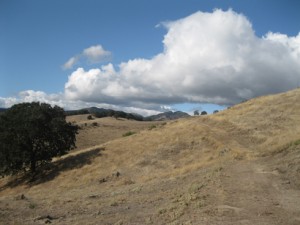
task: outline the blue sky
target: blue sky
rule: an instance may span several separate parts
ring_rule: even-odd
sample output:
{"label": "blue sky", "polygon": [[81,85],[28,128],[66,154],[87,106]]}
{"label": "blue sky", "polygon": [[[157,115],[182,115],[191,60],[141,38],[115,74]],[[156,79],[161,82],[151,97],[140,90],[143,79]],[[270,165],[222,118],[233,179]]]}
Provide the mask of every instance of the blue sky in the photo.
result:
{"label": "blue sky", "polygon": [[[273,33],[266,40],[284,40],[293,43],[293,49],[297,49],[298,39],[290,39],[297,36],[300,30],[300,1],[294,0],[244,0],[240,1],[232,0],[203,0],[175,1],[168,0],[160,1],[132,0],[126,1],[118,0],[53,0],[49,1],[31,0],[24,1],[10,0],[0,0],[0,107],[6,107],[14,103],[31,100],[43,100],[59,104],[67,108],[95,105],[136,110],[144,114],[158,111],[168,107],[190,111],[196,109],[201,109],[211,111],[219,105],[227,105],[237,103],[244,95],[246,98],[255,97],[262,94],[275,93],[293,88],[292,84],[299,75],[299,62],[293,58],[288,62],[279,61],[288,67],[293,63],[294,75],[287,78],[290,82],[279,87],[275,84],[283,82],[279,76],[272,77],[267,76],[263,80],[269,84],[264,87],[258,87],[261,81],[247,76],[247,82],[255,82],[252,88],[243,80],[243,85],[235,81],[245,79],[238,75],[234,80],[226,80],[219,83],[230,83],[226,88],[222,86],[216,86],[221,92],[207,94],[211,89],[202,92],[182,90],[182,95],[163,82],[159,84],[159,78],[149,79],[149,82],[158,82],[151,86],[146,85],[148,73],[129,65],[129,60],[145,59],[152,69],[157,63],[147,61],[151,60],[161,53],[168,55],[167,49],[171,49],[171,44],[163,43],[166,35],[175,29],[177,33],[171,34],[177,37],[182,30],[177,26],[167,22],[178,21],[184,19],[186,24],[196,21],[203,22],[205,17],[200,15],[191,18],[187,18],[197,12],[210,13],[209,21],[215,21],[217,16],[213,9],[221,9],[226,17],[237,17],[244,16],[243,26],[247,27],[245,32],[251,36],[251,32],[247,26],[248,21],[255,35],[253,39],[261,38],[269,32]],[[84,87],[76,86],[74,73],[79,68],[85,69],[75,78],[81,82],[91,69],[96,69],[109,64],[113,65],[114,70],[107,84],[110,88],[103,92],[97,92],[98,88],[106,88],[103,80],[96,78],[99,85],[88,95],[82,94]],[[93,61],[84,51],[94,46],[102,49],[108,53],[109,57],[96,56]],[[77,63],[68,68],[64,68],[64,64],[74,56]],[[129,74],[122,72],[120,66],[122,62],[132,70]],[[215,65],[211,62],[221,60],[215,56],[207,55],[208,64]],[[162,66],[150,72],[158,71],[160,77],[168,76],[163,73],[166,69]],[[123,99],[124,93],[119,91],[128,88],[134,92]],[[260,72],[268,74],[272,72],[266,65]],[[154,96],[148,96],[152,92],[159,91],[159,88],[166,90]],[[192,77],[193,81],[201,82],[207,79],[205,77],[199,78]],[[283,52],[292,55],[296,52],[290,49],[284,50],[280,47]],[[223,24],[217,24],[213,34],[218,35],[218,30]],[[194,90],[198,86],[187,84],[187,89]],[[237,96],[229,92],[229,87],[236,89]],[[95,76],[105,76],[101,73],[107,70],[100,69]],[[199,29],[199,34],[208,31],[209,27]],[[234,29],[234,22],[230,22],[227,30]],[[199,67],[196,71],[207,71],[207,68]],[[215,76],[212,70],[204,76]],[[132,76],[145,76],[144,81]],[[133,71],[140,71],[140,75],[133,75]],[[219,99],[225,93],[229,95],[225,98]],[[175,79],[179,76],[168,74]],[[139,62],[140,67],[147,66]],[[214,88],[212,84],[208,82],[208,86]],[[276,34],[287,35],[287,38]],[[204,90],[205,85],[198,88]],[[178,68],[188,73],[186,69]],[[144,93],[141,89],[150,91]],[[185,64],[193,68],[192,64]],[[222,39],[218,44],[224,43]],[[189,50],[184,53],[189,55]],[[179,85],[174,87],[181,89]],[[245,56],[239,55],[240,59]]]}

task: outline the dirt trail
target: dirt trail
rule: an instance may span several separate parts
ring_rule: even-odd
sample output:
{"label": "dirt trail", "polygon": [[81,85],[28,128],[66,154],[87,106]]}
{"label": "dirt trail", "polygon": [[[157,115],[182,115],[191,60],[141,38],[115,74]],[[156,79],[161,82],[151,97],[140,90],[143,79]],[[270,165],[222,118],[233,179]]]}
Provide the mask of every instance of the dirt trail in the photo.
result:
{"label": "dirt trail", "polygon": [[292,189],[288,182],[277,171],[270,168],[265,161],[267,159],[258,159],[260,160],[245,161],[241,161],[224,168],[221,176],[221,180],[223,199],[222,204],[217,206],[217,213],[218,217],[215,218],[222,224],[256,224],[289,225],[296,225],[300,224],[300,207],[298,203],[300,202],[300,189]]}

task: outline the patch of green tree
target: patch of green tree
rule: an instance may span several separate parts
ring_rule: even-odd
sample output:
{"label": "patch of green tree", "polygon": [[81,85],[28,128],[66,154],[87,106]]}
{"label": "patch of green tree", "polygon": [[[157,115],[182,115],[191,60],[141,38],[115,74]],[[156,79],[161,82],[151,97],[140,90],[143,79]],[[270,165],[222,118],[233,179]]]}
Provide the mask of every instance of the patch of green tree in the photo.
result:
{"label": "patch of green tree", "polygon": [[65,121],[66,115],[63,109],[57,106],[52,107],[51,105],[44,103],[35,102],[31,103],[23,103],[14,105],[0,116],[0,174],[5,175],[17,173],[21,171],[29,171],[34,174],[39,166],[52,160],[53,157],[62,156],[75,147],[76,135],[79,127]]}

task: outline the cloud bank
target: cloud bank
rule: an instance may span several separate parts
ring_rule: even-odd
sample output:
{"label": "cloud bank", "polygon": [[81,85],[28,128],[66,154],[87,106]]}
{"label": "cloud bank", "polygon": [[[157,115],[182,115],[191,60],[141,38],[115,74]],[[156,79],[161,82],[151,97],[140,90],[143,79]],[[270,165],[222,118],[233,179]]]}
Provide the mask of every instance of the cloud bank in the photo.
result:
{"label": "cloud bank", "polygon": [[175,21],[163,23],[168,33],[163,38],[164,51],[151,59],[135,59],[122,63],[116,68],[111,64],[106,65],[99,68],[86,71],[80,67],[70,75],[68,81],[65,85],[65,95],[67,99],[129,105],[149,108],[160,105],[190,102],[224,104],[233,104],[256,96],[285,91],[296,87],[297,82],[300,81],[300,33],[295,37],[289,37],[283,34],[270,32],[262,37],[257,37],[248,19],[243,14],[238,14],[231,10],[226,11],[216,10],[211,13],[197,12],[185,18]]}
{"label": "cloud bank", "polygon": [[22,91],[17,95],[19,96],[6,98],[0,97],[0,108],[8,108],[15,104],[26,102],[31,102],[35,101],[44,102],[53,105],[57,105],[67,110],[73,110],[86,108],[90,107],[94,107],[110,109],[140,114],[146,116],[157,114],[165,109],[159,110],[154,110],[143,108],[138,108],[130,106],[115,105],[111,104],[100,103],[90,102],[86,102],[78,100],[74,101],[66,99],[63,93],[51,94],[50,95],[44,92],[40,91],[26,90],[28,91]]}
{"label": "cloud bank", "polygon": [[[196,103],[211,103],[223,105],[230,105],[257,96],[285,91],[296,88],[300,81],[300,33],[292,38],[284,34],[269,32],[262,37],[256,35],[252,25],[246,17],[231,10],[226,11],[216,10],[210,13],[197,12],[185,18],[174,21],[161,23],[167,31],[163,39],[164,51],[150,59],[139,58],[130,60],[119,65],[108,64],[98,68],[87,70],[83,68],[78,68],[70,74],[66,83],[64,93],[55,95],[45,95],[45,99],[71,106],[75,103],[94,104],[102,104],[137,109],[161,111],[161,107],[185,102]],[[83,57],[94,63],[112,54],[104,49],[99,45],[85,49],[80,55],[70,58],[65,64],[65,68],[71,68]],[[40,99],[40,93],[34,99]],[[58,99],[63,99],[60,103]]]}

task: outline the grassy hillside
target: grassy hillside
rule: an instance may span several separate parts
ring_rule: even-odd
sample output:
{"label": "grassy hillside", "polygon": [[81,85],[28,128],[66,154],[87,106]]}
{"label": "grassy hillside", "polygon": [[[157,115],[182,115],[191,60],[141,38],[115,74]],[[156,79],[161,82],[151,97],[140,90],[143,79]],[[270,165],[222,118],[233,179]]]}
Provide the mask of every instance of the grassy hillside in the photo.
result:
{"label": "grassy hillside", "polygon": [[88,115],[77,115],[73,116],[66,117],[69,122],[76,123],[80,128],[79,133],[77,136],[77,143],[76,141],[77,149],[75,150],[79,150],[92,147],[116,139],[123,137],[127,132],[137,133],[142,130],[151,129],[164,123],[162,122],[158,122],[140,121],[123,119],[123,118],[116,119],[112,117],[96,118],[92,120],[87,119]]}
{"label": "grassy hillside", "polygon": [[[69,118],[83,127],[78,137],[78,150],[62,158],[55,160],[49,170],[33,183],[26,183],[26,179],[4,178],[0,180],[0,224],[39,224],[49,222],[57,224],[211,224],[300,224],[300,109],[300,88],[286,93],[253,99],[213,115],[186,118],[156,125],[150,123],[125,121],[112,119],[92,121],[79,117]],[[138,132],[134,135],[123,137],[122,133],[129,130]],[[100,124],[95,128],[84,124],[95,122]],[[107,133],[101,133],[105,128]]]}

